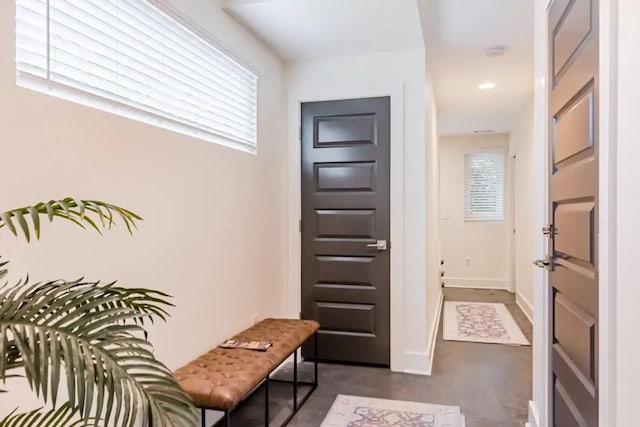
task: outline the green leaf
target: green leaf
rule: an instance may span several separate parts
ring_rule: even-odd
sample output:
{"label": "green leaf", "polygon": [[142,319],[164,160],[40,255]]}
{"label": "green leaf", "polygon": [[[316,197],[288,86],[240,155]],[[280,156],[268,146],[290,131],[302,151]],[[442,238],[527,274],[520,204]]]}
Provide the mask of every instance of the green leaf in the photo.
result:
{"label": "green leaf", "polygon": [[9,212],[3,212],[5,213],[0,213],[0,227],[7,225],[9,229],[13,234],[17,236],[17,231],[11,219],[13,213]]}
{"label": "green leaf", "polygon": [[[5,353],[11,344],[19,356],[19,365],[23,370],[32,389],[47,402],[56,401],[63,370],[68,390],[68,405],[75,410],[78,418],[86,422],[93,416],[102,419],[100,425],[134,426],[142,410],[144,418],[152,414],[154,426],[189,426],[197,423],[197,413],[190,399],[181,389],[166,366],[155,358],[151,344],[145,339],[146,331],[141,325],[142,319],[166,316],[165,307],[170,306],[165,293],[144,289],[118,287],[115,283],[103,284],[78,280],[73,282],[59,281],[31,284],[27,281],[14,286],[0,287],[0,347]],[[10,376],[8,363],[0,363],[0,381]],[[40,415],[31,414],[27,425],[41,425]]]}
{"label": "green leaf", "polygon": [[97,426],[97,418],[91,418],[83,419],[78,416],[78,409],[72,407],[68,402],[56,409],[55,408],[45,412],[41,408],[25,413],[17,413],[17,409],[13,410],[10,414],[0,421],[0,427],[26,427],[39,426],[62,427]]}
{"label": "green leaf", "polygon": [[93,200],[84,200],[68,197],[63,199],[46,202],[39,202],[33,205],[0,213],[0,229],[6,226],[12,234],[17,236],[18,231],[15,225],[16,221],[28,242],[30,238],[29,222],[31,222],[37,239],[39,239],[41,234],[40,215],[46,215],[51,222],[56,218],[61,218],[69,221],[83,228],[87,225],[101,234],[102,230],[110,228],[114,223],[114,218],[120,218],[130,234],[137,228],[137,221],[143,220],[140,216],[124,208],[105,202]]}
{"label": "green leaf", "polygon": [[22,211],[20,210],[16,210],[13,214],[17,220],[20,227],[26,238],[27,242],[31,241],[30,240],[30,231]]}
{"label": "green leaf", "polygon": [[36,207],[31,206],[27,208],[30,214],[32,222],[33,222],[34,230],[36,234],[36,238],[39,239],[40,237],[40,215]]}

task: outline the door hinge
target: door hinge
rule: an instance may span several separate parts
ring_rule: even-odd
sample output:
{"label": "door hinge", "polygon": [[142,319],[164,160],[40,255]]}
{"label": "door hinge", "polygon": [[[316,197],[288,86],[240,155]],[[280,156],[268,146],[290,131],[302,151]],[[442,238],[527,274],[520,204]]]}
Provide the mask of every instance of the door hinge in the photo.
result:
{"label": "door hinge", "polygon": [[299,219],[299,231],[301,234],[302,230],[302,221],[303,220]]}
{"label": "door hinge", "polygon": [[299,141],[303,140],[302,139],[302,127],[299,127]]}
{"label": "door hinge", "polygon": [[545,235],[552,237],[556,235],[557,234],[557,230],[555,228],[553,224],[548,224],[542,228],[542,232],[544,236]]}

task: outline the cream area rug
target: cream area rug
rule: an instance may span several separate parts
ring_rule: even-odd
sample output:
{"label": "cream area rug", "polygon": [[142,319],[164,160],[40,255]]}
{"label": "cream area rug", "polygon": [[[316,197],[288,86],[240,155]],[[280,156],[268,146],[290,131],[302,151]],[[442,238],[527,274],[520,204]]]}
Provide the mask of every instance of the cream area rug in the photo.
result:
{"label": "cream area rug", "polygon": [[465,420],[458,407],[438,405],[423,403],[343,395],[338,395],[320,427],[465,427]]}
{"label": "cream area rug", "polygon": [[513,345],[531,345],[520,329],[504,304],[497,303],[464,302],[450,301],[445,301],[444,314],[443,336],[444,340],[502,344]]}

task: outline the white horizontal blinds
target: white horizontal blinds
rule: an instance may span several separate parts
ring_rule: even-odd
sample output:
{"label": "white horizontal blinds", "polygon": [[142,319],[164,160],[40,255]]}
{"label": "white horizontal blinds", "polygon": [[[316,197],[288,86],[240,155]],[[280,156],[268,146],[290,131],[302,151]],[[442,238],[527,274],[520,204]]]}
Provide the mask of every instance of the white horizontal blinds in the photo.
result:
{"label": "white horizontal blinds", "polygon": [[257,76],[213,45],[154,5],[144,0],[18,0],[17,35],[18,72],[40,77],[44,75],[53,84],[71,88],[134,108],[208,134],[216,139],[255,148],[257,128]]}
{"label": "white horizontal blinds", "polygon": [[18,0],[16,4],[16,64],[18,71],[42,78],[47,78],[47,71],[48,67],[47,62],[48,47],[47,40],[47,4],[46,0]]}
{"label": "white horizontal blinds", "polygon": [[465,221],[501,221],[504,217],[504,154],[500,152],[484,152],[465,155]]}

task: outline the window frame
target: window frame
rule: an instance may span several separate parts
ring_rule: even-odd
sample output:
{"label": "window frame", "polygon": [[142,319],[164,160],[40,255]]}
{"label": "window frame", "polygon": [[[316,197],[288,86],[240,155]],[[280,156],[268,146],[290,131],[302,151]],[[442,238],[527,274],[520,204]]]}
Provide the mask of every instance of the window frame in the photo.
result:
{"label": "window frame", "polygon": [[[488,149],[485,150],[464,153],[464,202],[464,207],[463,218],[465,223],[476,223],[480,222],[489,223],[503,223],[506,218],[506,160],[507,156],[503,149]],[[501,203],[496,203],[496,208],[491,215],[487,214],[480,214],[470,215],[471,205],[470,179],[469,176],[471,166],[470,163],[474,157],[480,157],[483,156],[497,156],[501,160],[500,165],[501,179],[498,185],[501,185]]]}

